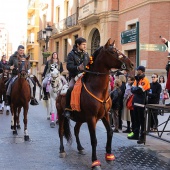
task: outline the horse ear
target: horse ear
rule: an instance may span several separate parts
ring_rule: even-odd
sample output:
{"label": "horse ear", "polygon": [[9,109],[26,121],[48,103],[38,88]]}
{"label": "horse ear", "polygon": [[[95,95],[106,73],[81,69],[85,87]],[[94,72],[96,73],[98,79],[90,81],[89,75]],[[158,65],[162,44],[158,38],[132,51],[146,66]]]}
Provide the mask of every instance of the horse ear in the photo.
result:
{"label": "horse ear", "polygon": [[106,48],[108,48],[110,46],[110,42],[111,38],[109,38],[107,42],[104,46]]}
{"label": "horse ear", "polygon": [[26,58],[26,60],[29,60],[30,59],[30,55],[29,54]]}
{"label": "horse ear", "polygon": [[112,44],[114,47],[115,45],[115,39]]}

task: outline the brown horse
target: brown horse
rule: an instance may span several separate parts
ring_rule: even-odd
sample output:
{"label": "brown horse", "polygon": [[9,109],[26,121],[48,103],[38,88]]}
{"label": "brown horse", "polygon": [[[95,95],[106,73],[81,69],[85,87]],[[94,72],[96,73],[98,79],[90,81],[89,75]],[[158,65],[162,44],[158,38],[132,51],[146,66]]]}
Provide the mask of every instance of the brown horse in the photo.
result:
{"label": "brown horse", "polygon": [[[134,66],[132,62],[127,57],[114,47],[114,41],[111,45],[110,38],[105,45],[94,52],[93,57],[93,64],[90,65],[89,71],[85,71],[86,73],[83,79],[83,85],[81,93],[80,104],[81,108],[81,112],[72,112],[71,119],[76,122],[74,129],[74,133],[76,138],[77,146],[79,153],[83,153],[84,148],[82,146],[79,139],[79,131],[82,123],[87,122],[88,127],[90,134],[92,150],[92,169],[100,169],[101,164],[99,160],[97,160],[96,149],[97,144],[96,133],[96,124],[99,119],[101,119],[107,131],[107,136],[106,153],[105,157],[106,161],[112,162],[115,158],[111,151],[111,147],[113,132],[109,120],[109,116],[108,112],[111,107],[111,102],[108,91],[109,77],[109,73],[111,68],[131,70],[132,70]],[[69,124],[69,120],[63,116],[65,105],[65,97],[60,95],[56,101],[56,106],[58,111],[59,119],[59,126],[60,148],[60,157],[65,157],[65,154],[63,142],[63,135],[69,143],[71,140],[71,134]]]}
{"label": "brown horse", "polygon": [[25,141],[29,140],[29,137],[27,129],[27,115],[29,107],[29,102],[31,97],[31,93],[29,84],[27,80],[28,74],[28,65],[29,55],[26,59],[19,56],[18,57],[18,77],[14,83],[12,88],[11,95],[11,111],[12,115],[11,128],[13,128],[13,134],[17,134],[16,125],[17,122],[17,128],[20,129],[19,118],[21,109],[23,106],[24,116],[24,121],[23,119],[24,125],[24,132],[25,136],[24,137]]}
{"label": "brown horse", "polygon": [[[8,70],[4,68],[3,70],[2,68],[2,77],[0,79],[0,106],[1,104],[0,109],[0,113],[4,113],[2,111],[2,104],[5,105],[2,103],[6,101],[6,90],[5,83],[9,78],[9,70]],[[5,113],[8,114],[9,114],[9,110]]]}

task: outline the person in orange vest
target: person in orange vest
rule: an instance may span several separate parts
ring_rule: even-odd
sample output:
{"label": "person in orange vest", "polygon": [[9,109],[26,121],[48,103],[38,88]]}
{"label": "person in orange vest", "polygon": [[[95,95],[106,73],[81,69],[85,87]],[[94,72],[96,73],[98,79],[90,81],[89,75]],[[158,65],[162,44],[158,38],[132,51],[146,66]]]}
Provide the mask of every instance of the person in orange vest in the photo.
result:
{"label": "person in orange vest", "polygon": [[135,118],[134,132],[130,133],[127,138],[130,139],[138,140],[137,143],[140,144],[144,143],[144,123],[145,119],[144,116],[146,100],[147,92],[150,88],[150,83],[147,77],[145,77],[145,67],[143,66],[138,66],[137,71],[137,75],[135,76],[135,80],[132,86],[131,91],[134,95],[133,101],[134,111],[134,120]]}

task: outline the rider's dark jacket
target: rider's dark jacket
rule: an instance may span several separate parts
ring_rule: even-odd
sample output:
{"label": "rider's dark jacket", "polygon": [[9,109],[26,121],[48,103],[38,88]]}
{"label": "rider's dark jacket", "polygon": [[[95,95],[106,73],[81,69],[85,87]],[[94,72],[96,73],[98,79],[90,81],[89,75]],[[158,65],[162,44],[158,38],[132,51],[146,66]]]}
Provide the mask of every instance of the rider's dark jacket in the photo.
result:
{"label": "rider's dark jacket", "polygon": [[68,54],[67,59],[67,69],[69,72],[69,79],[73,78],[78,74],[82,72],[83,71],[79,71],[78,69],[78,66],[83,63],[84,64],[84,68],[89,62],[89,56],[87,52],[81,52],[77,50],[76,46],[74,46],[71,52]]}
{"label": "rider's dark jacket", "polygon": [[[8,67],[10,70],[10,66],[14,65],[14,69],[12,71],[13,74],[17,74],[18,64],[18,60],[17,56],[18,52],[17,51],[12,55],[11,55],[8,63]],[[30,69],[31,68],[30,63],[29,61],[28,63],[28,69]],[[27,56],[25,54],[21,57],[26,58]]]}
{"label": "rider's dark jacket", "polygon": [[146,103],[146,99],[147,93],[150,88],[150,84],[148,79],[146,78],[144,74],[140,76],[135,76],[135,80],[132,86],[131,91],[134,94],[133,103],[134,106],[143,107],[144,107]]}

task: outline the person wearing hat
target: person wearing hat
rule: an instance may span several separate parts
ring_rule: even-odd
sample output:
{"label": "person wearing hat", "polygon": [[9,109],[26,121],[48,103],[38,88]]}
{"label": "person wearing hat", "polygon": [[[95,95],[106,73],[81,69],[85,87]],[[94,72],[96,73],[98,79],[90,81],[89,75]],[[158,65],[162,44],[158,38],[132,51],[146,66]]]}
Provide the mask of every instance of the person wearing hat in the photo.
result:
{"label": "person wearing hat", "polygon": [[145,121],[144,115],[145,107],[147,92],[150,88],[150,83],[147,77],[145,77],[145,67],[143,66],[138,66],[137,71],[137,73],[135,77],[135,80],[132,86],[131,91],[132,92],[134,96],[133,100],[134,112],[135,125],[134,126],[134,132],[128,134],[128,139],[133,139],[138,140],[137,143],[140,144],[144,143],[144,119]]}

